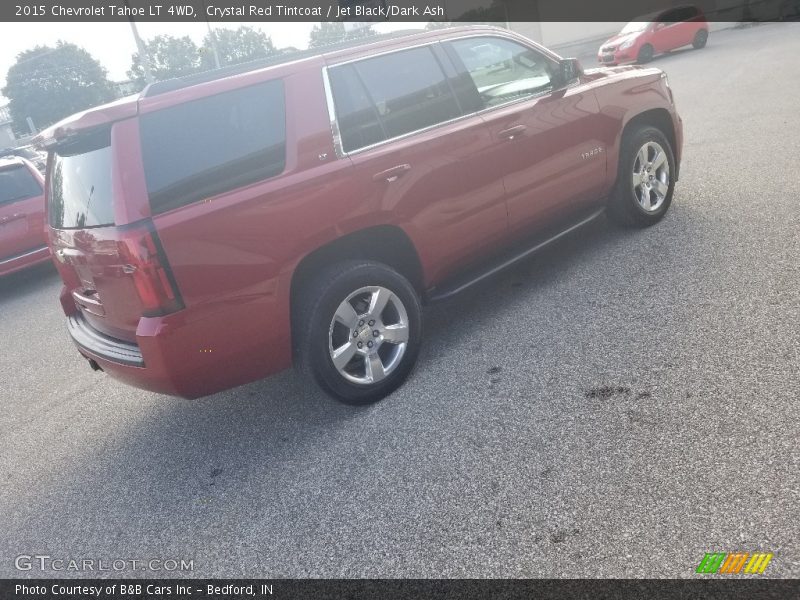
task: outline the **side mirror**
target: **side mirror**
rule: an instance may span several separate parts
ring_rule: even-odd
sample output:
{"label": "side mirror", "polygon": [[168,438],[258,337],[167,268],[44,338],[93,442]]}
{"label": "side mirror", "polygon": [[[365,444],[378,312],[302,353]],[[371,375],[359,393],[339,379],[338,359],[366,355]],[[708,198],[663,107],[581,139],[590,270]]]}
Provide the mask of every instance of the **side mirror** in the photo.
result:
{"label": "side mirror", "polygon": [[572,58],[567,58],[559,61],[556,74],[555,73],[554,89],[559,89],[568,85],[577,79],[583,74],[583,70],[578,59]]}

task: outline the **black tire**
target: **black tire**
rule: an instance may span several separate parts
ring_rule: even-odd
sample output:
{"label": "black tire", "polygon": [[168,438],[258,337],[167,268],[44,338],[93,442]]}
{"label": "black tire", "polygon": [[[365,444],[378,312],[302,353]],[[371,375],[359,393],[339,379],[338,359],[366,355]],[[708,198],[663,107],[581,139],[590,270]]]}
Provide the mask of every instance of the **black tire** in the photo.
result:
{"label": "black tire", "polygon": [[[385,264],[364,260],[349,260],[334,264],[320,270],[311,281],[297,293],[293,314],[293,329],[295,364],[302,375],[312,378],[327,393],[343,403],[351,405],[364,405],[379,401],[398,388],[412,371],[418,355],[422,336],[421,306],[418,294],[406,278]],[[408,336],[404,351],[393,369],[381,381],[373,383],[355,383],[347,379],[334,365],[330,350],[330,339],[334,315],[342,303],[353,293],[368,286],[379,286],[392,292],[400,301],[407,316]],[[362,328],[367,328],[366,322]]]}
{"label": "black tire", "polygon": [[649,44],[645,44],[640,50],[637,57],[637,64],[645,64],[650,62],[653,58],[654,54],[654,50],[653,46]]}
{"label": "black tire", "polygon": [[708,31],[704,29],[700,29],[695,35],[692,44],[695,49],[701,49],[705,47],[707,43],[708,39]]}
{"label": "black tire", "polygon": [[[630,227],[647,227],[655,224],[663,218],[670,206],[674,192],[676,170],[673,150],[667,138],[662,131],[652,126],[644,125],[625,133],[622,140],[616,183],[609,198],[608,207],[608,216],[619,225]],[[634,168],[639,150],[649,142],[655,142],[664,149],[669,169],[669,186],[662,203],[656,210],[648,211],[641,206],[634,189]]]}

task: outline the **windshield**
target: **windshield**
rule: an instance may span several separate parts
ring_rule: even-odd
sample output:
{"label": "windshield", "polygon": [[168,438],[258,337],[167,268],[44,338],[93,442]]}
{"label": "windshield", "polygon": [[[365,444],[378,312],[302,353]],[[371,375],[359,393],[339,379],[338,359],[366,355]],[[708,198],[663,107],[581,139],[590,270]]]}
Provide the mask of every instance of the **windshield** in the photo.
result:
{"label": "windshield", "polygon": [[0,205],[22,200],[40,195],[42,192],[41,187],[26,167],[20,165],[0,170]]}
{"label": "windshield", "polygon": [[650,23],[649,21],[634,21],[629,23],[621,30],[620,34],[625,34],[638,33],[642,32],[646,30]]}

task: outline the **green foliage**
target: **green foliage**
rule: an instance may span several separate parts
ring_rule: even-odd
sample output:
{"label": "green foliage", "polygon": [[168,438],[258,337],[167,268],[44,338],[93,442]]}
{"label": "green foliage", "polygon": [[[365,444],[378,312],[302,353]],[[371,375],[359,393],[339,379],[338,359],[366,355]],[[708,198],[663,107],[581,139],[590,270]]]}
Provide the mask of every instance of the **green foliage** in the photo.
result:
{"label": "green foliage", "polygon": [[[168,35],[160,35],[144,43],[150,60],[150,68],[154,79],[158,81],[188,75],[201,70],[200,52],[195,43],[187,35],[179,38]],[[138,52],[132,54],[132,65],[127,75],[142,88],[146,83],[144,69]]]}
{"label": "green foliage", "polygon": [[376,34],[371,25],[347,32],[343,22],[322,22],[314,26],[310,34],[309,48],[319,48],[347,40],[352,39],[366,38]]}
{"label": "green foliage", "polygon": [[[221,66],[237,64],[268,57],[277,52],[270,38],[263,32],[248,26],[241,26],[237,29],[215,29],[214,33]],[[211,37],[209,33],[204,39],[203,44],[200,49],[201,57],[201,64],[203,69],[216,68]]]}
{"label": "green foliage", "polygon": [[5,87],[0,90],[9,100],[9,108],[16,130],[21,133],[27,132],[26,117],[30,117],[39,130],[71,114],[111,100],[114,96],[104,68],[88,52],[74,44],[58,41],[54,47],[38,46],[17,55],[16,62],[8,71]]}

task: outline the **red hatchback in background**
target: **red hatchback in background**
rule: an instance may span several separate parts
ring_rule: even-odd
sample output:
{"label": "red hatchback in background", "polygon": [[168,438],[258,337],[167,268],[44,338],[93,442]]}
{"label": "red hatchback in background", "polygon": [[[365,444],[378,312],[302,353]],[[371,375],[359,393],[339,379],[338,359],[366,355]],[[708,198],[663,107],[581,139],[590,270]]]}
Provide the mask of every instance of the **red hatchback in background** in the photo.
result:
{"label": "red hatchback in background", "polygon": [[28,160],[16,157],[7,159],[0,158],[0,276],[49,260],[50,252],[46,242],[44,222],[44,207],[43,177]]}
{"label": "red hatchback in background", "polygon": [[605,65],[616,65],[633,62],[648,63],[655,55],[673,50],[690,44],[697,49],[705,47],[708,39],[708,25],[702,12],[695,6],[683,6],[641,17],[625,26],[620,33],[606,41],[601,47],[598,53],[598,61]]}

